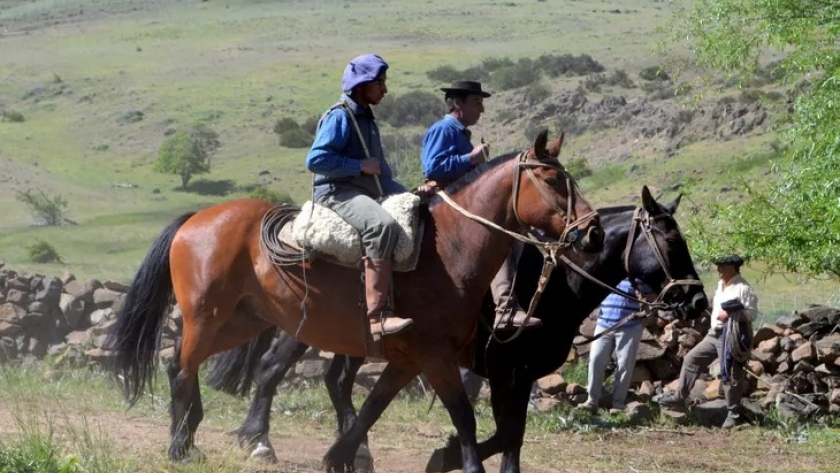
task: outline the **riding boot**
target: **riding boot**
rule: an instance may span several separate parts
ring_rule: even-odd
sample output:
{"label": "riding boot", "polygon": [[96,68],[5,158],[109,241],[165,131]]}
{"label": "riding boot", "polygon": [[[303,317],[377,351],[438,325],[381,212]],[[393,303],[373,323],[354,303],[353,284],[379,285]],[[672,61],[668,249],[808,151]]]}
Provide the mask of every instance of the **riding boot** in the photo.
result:
{"label": "riding boot", "polygon": [[371,333],[375,336],[385,336],[395,334],[406,330],[413,326],[413,320],[409,318],[402,318],[394,316],[393,311],[388,305],[392,278],[392,261],[366,258],[365,263],[365,276],[367,312],[371,326]]}
{"label": "riding boot", "polygon": [[494,323],[494,327],[502,328],[515,327],[519,327],[525,324],[526,328],[536,327],[542,325],[542,321],[533,315],[525,322],[527,314],[519,304],[515,295],[512,282],[518,262],[518,252],[514,249],[508,255],[499,271],[496,275],[491,283],[491,291],[496,309],[496,315]]}

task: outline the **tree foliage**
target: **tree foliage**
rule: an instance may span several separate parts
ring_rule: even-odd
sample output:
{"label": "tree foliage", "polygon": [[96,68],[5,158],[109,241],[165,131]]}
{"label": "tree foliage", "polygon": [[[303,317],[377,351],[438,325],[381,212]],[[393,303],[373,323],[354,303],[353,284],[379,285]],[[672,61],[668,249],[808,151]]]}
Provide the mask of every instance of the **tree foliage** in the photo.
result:
{"label": "tree foliage", "polygon": [[757,71],[759,56],[770,47],[786,53],[779,65],[787,85],[792,86],[793,104],[791,113],[778,130],[784,141],[773,162],[773,173],[761,182],[740,182],[748,195],[740,202],[714,205],[706,222],[693,221],[696,250],[702,257],[725,251],[739,251],[750,257],[765,262],[770,270],[780,269],[814,275],[829,273],[840,277],[840,126],[840,50],[837,46],[840,38],[840,2],[832,0],[698,0],[686,11],[677,13],[676,29],[682,38],[689,40],[700,66],[737,74],[744,80]]}
{"label": "tree foliage", "polygon": [[165,139],[160,147],[154,169],[160,173],[178,175],[182,181],[182,187],[186,188],[189,181],[193,176],[209,172],[211,168],[211,157],[221,144],[217,133],[205,125],[196,125],[183,130],[177,131]]}

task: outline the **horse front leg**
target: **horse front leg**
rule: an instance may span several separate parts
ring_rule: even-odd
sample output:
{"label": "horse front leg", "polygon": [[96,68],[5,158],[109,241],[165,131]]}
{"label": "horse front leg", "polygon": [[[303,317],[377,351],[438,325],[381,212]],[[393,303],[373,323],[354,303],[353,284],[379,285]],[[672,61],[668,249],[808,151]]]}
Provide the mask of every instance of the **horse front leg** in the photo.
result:
{"label": "horse front leg", "polygon": [[[357,414],[352,401],[352,391],[357,373],[366,359],[361,357],[352,357],[336,354],[333,358],[324,377],[325,384],[336,412],[337,420],[337,438],[348,432],[357,420]],[[356,454],[354,462],[355,468],[359,471],[373,472],[373,458],[369,450],[367,434],[365,435]]]}
{"label": "horse front leg", "polygon": [[423,366],[425,375],[446,408],[457,432],[460,445],[463,468],[464,473],[484,473],[485,471],[478,453],[476,434],[476,421],[472,405],[469,401],[462,381],[458,367],[455,363],[451,363],[435,360]]}
{"label": "horse front leg", "polygon": [[502,458],[500,473],[520,473],[520,456],[523,443],[527,417],[527,410],[533,381],[529,376],[520,375],[513,377],[512,383],[508,384],[505,390],[505,399],[499,400],[505,404],[501,416],[496,417],[497,427],[496,436],[500,437],[501,442]]}
{"label": "horse front leg", "polygon": [[241,426],[235,431],[240,447],[253,448],[251,457],[263,457],[276,462],[276,455],[269,438],[270,409],[278,386],[284,378],[288,370],[297,363],[307,350],[309,346],[281,331],[279,336],[261,357],[259,371],[257,377],[254,396],[248,412]]}
{"label": "horse front leg", "polygon": [[399,366],[389,363],[374,386],[360,410],[356,421],[330,448],[323,458],[323,463],[326,471],[341,473],[355,470],[354,459],[361,443],[365,438],[369,430],[378,419],[400,390],[419,373],[418,369],[411,367]]}
{"label": "horse front leg", "polygon": [[[506,368],[499,367],[491,373],[490,380],[491,396],[490,400],[497,429],[488,439],[477,444],[479,457],[482,462],[496,454],[502,452],[502,439],[498,433],[501,426],[504,422],[506,405],[510,398],[510,376],[499,377],[506,372]],[[451,436],[444,447],[434,451],[427,463],[426,473],[440,473],[462,469],[462,458],[460,448],[460,438],[456,436]]]}

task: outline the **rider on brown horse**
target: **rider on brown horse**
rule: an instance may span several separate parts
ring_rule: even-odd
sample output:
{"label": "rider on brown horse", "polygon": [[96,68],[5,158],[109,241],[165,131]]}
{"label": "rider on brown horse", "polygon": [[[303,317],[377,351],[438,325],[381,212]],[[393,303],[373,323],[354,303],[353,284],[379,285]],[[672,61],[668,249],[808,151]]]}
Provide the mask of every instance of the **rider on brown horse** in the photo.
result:
{"label": "rider on brown horse", "polygon": [[[483,99],[491,96],[489,92],[483,91],[480,83],[473,81],[456,81],[450,87],[442,88],[449,113],[429,128],[424,136],[421,157],[427,192],[436,187],[443,187],[456,180],[478,165],[485,162],[490,146],[484,143],[474,146],[471,141],[471,132],[468,127],[476,124],[484,110]],[[529,319],[514,295],[512,281],[524,244],[517,241],[491,284],[491,291],[496,309],[496,317],[494,325],[499,328],[526,326],[532,327],[541,325],[541,321],[532,315]]]}
{"label": "rider on brown horse", "polygon": [[370,321],[372,334],[384,336],[401,332],[413,326],[413,319],[396,317],[389,303],[392,275],[392,256],[397,243],[397,224],[376,199],[403,192],[405,188],[393,179],[391,170],[384,158],[380,136],[371,108],[382,100],[387,92],[386,79],[387,64],[379,55],[367,54],[354,59],[346,66],[342,80],[343,92],[339,102],[328,110],[319,122],[315,140],[306,159],[307,169],[316,174],[314,181],[315,201],[333,210],[360,233],[365,251],[364,257],[367,313]]}

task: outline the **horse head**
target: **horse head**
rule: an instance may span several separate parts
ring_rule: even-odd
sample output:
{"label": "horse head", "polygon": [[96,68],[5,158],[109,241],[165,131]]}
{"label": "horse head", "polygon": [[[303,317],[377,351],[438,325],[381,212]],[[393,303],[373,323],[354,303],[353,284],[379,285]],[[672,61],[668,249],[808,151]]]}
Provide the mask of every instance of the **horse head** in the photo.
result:
{"label": "horse head", "polygon": [[559,161],[558,156],[563,139],[562,135],[548,144],[546,129],[538,135],[530,149],[524,152],[515,160],[516,174],[514,181],[513,210],[519,224],[524,227],[540,228],[549,236],[557,239],[566,244],[571,244],[588,252],[599,252],[603,246],[604,233],[597,213],[582,196],[575,180]]}
{"label": "horse head", "polygon": [[645,185],[642,190],[642,206],[635,211],[624,255],[625,268],[629,275],[637,277],[653,288],[659,291],[658,301],[675,308],[685,309],[689,318],[698,317],[708,306],[708,301],[688,249],[687,243],[676,221],[673,216],[680,202],[681,194],[671,204],[663,205],[654,199]]}

